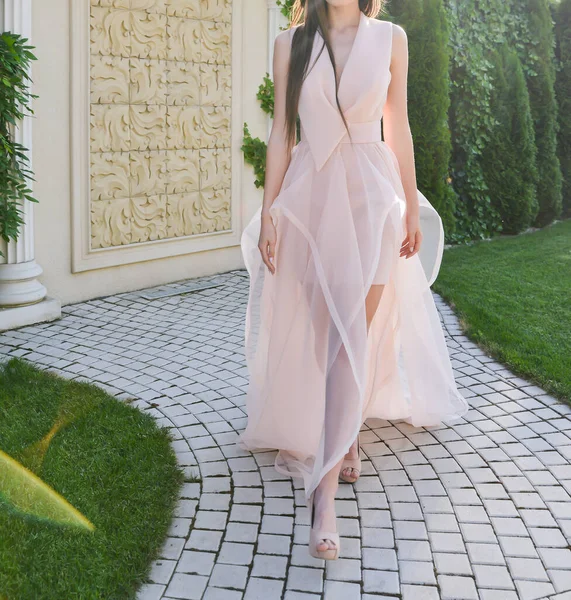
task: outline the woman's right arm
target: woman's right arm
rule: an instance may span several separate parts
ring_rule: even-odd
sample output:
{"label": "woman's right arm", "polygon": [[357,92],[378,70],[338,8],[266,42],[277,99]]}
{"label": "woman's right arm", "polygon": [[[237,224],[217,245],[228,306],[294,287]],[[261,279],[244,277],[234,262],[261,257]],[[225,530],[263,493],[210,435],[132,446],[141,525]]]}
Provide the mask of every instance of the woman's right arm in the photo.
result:
{"label": "woman's right arm", "polygon": [[274,100],[274,117],[267,148],[265,180],[261,218],[261,225],[260,236],[258,245],[263,261],[273,275],[276,267],[273,263],[277,238],[275,227],[270,215],[270,208],[279,193],[287,169],[291,159],[291,148],[287,147],[285,131],[285,115],[287,82],[290,54],[290,29],[279,33],[275,40],[274,45],[273,67],[275,95]]}

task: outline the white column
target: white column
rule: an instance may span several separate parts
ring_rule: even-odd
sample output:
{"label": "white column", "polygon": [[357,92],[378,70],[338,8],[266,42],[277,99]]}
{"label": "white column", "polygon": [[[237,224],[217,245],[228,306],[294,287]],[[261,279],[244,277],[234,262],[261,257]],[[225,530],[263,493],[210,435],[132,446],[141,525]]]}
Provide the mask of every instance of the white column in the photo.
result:
{"label": "white column", "polygon": [[[277,5],[276,0],[267,0],[268,14],[268,68],[267,70],[271,79],[273,80],[273,59],[274,41],[280,30],[288,25],[287,19],[281,12],[281,7]],[[268,119],[268,138],[271,131],[271,127],[272,121],[270,116]]]}
{"label": "white column", "polygon": [[[0,331],[6,329],[58,318],[61,314],[59,301],[48,298],[46,289],[37,279],[42,273],[41,267],[35,262],[34,249],[34,232],[33,203],[25,200],[22,205],[22,215],[24,223],[21,225],[18,240],[6,243],[2,241],[0,246],[4,256],[0,258]],[[32,19],[32,0],[0,0],[0,29],[21,35],[31,41]],[[31,160],[32,136],[32,118],[24,118],[14,132],[15,140],[27,148]],[[30,188],[33,182],[28,182]]]}

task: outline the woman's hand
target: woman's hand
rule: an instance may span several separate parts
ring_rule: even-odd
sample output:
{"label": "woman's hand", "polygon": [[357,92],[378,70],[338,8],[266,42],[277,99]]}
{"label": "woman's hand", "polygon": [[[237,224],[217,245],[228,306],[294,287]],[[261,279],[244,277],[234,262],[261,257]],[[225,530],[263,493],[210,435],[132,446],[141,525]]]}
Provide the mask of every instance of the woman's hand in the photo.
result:
{"label": "woman's hand", "polygon": [[418,253],[422,240],[422,233],[420,229],[420,223],[418,210],[409,210],[407,207],[405,216],[406,224],[406,235],[402,243],[400,251],[400,257],[410,258]]}
{"label": "woman's hand", "polygon": [[261,219],[261,226],[258,247],[260,251],[262,259],[264,263],[272,274],[272,276],[275,272],[275,265],[273,264],[275,253],[275,249],[277,238],[276,229],[271,217],[269,214],[262,214]]}

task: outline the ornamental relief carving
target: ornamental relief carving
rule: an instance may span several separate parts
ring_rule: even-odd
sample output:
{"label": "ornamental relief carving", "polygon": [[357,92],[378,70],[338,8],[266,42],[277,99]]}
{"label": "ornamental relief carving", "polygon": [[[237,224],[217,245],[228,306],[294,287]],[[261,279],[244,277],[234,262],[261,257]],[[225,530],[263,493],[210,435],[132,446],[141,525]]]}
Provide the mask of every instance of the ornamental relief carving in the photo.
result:
{"label": "ornamental relief carving", "polygon": [[91,249],[97,249],[228,230],[231,226],[231,0],[91,0],[91,68],[90,72],[91,88]]}

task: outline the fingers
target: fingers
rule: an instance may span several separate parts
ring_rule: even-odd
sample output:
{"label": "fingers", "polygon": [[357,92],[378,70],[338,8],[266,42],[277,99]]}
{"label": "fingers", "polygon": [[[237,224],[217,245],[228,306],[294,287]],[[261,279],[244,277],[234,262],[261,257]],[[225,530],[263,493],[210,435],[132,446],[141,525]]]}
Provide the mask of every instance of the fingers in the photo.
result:
{"label": "fingers", "polygon": [[260,245],[259,248],[263,262],[271,273],[274,274],[275,272],[275,267],[273,263],[275,250],[275,243],[265,242]]}
{"label": "fingers", "polygon": [[406,236],[401,245],[400,252],[400,257],[410,258],[419,252],[420,247],[422,239],[422,235],[420,231],[416,232]]}

